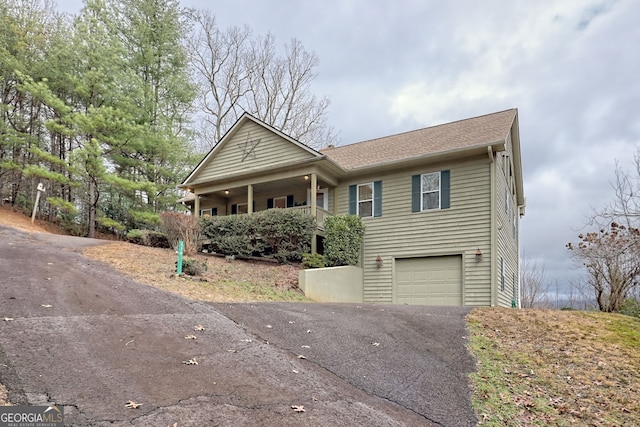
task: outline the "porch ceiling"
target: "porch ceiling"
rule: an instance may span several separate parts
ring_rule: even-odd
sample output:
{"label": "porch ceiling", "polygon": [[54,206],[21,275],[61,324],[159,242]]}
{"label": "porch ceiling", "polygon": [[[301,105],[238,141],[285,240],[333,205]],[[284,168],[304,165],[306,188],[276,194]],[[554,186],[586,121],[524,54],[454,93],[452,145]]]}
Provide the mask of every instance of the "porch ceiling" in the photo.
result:
{"label": "porch ceiling", "polygon": [[[253,190],[254,196],[263,194],[272,195],[287,194],[294,188],[298,188],[302,187],[306,188],[310,188],[311,176],[307,175],[308,179],[306,179],[302,176],[298,177],[281,179],[253,184]],[[206,193],[200,193],[201,196],[212,195],[216,195],[220,197],[226,198],[242,196],[247,196],[248,188],[245,184],[240,186],[232,186],[223,190]],[[318,184],[321,188],[325,188],[331,186],[318,177]],[[227,190],[229,194],[226,193]]]}

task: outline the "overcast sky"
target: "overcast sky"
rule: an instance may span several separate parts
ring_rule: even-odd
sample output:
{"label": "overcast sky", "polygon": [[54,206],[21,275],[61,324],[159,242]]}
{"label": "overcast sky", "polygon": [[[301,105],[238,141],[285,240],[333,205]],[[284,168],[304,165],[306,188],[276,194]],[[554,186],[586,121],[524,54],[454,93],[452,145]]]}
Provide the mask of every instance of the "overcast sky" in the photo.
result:
{"label": "overcast sky", "polygon": [[[314,0],[221,0],[211,1],[183,0],[181,5],[213,10],[220,27],[248,25],[257,34],[273,33],[280,46],[294,38],[319,56],[318,76],[312,87],[315,94],[330,97],[329,123],[339,132],[341,145],[518,107],[527,210],[521,222],[521,248],[529,259],[545,264],[547,280],[562,286],[575,277],[577,269],[569,259],[565,244],[574,240],[592,211],[612,200],[611,184],[617,159],[626,169],[631,169],[633,155],[640,146],[640,2],[633,0],[570,0],[554,1],[472,0]],[[58,0],[59,10],[76,13],[81,9],[82,0]]]}

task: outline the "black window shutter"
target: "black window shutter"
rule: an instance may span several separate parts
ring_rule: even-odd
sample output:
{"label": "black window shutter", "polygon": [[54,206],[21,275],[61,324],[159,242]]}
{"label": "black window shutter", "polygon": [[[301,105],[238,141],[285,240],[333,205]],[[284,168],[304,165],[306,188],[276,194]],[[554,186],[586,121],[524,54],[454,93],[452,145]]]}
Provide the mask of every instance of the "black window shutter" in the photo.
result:
{"label": "black window shutter", "polygon": [[441,209],[448,209],[450,206],[450,170],[442,170],[441,173]]}
{"label": "black window shutter", "polygon": [[237,204],[232,204],[231,209],[231,214],[237,214]]}
{"label": "black window shutter", "polygon": [[288,208],[289,208],[294,206],[294,196],[292,195],[288,195],[286,199],[286,204]]}
{"label": "black window shutter", "polygon": [[378,217],[382,216],[382,181],[375,181],[374,184],[374,217]]}
{"label": "black window shutter", "polygon": [[421,209],[421,175],[412,175],[412,212],[419,212]]}
{"label": "black window shutter", "polygon": [[357,186],[355,185],[350,185],[349,188],[349,214],[354,215],[357,213]]}
{"label": "black window shutter", "polygon": [[212,216],[217,216],[218,214],[218,208],[212,208]]}
{"label": "black window shutter", "polygon": [[267,209],[272,209],[273,207],[273,198],[269,198],[268,200],[267,198]]}

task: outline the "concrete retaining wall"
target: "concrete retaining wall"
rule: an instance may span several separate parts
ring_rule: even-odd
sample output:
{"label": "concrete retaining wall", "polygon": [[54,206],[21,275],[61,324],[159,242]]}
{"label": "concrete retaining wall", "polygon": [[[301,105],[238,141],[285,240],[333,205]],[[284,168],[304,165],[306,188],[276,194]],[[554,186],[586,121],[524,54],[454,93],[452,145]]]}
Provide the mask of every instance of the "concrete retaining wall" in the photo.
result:
{"label": "concrete retaining wall", "polygon": [[315,301],[324,302],[363,303],[363,269],[353,266],[340,266],[338,267],[330,267],[315,269],[308,269],[299,271],[299,285],[307,297]]}

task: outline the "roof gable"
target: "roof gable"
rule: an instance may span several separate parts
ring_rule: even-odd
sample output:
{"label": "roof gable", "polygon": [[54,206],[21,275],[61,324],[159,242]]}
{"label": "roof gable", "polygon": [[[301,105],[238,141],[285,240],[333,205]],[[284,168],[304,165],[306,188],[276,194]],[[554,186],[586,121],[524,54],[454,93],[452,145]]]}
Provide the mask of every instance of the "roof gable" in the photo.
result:
{"label": "roof gable", "polygon": [[262,168],[266,165],[290,164],[297,161],[305,161],[315,158],[323,158],[324,155],[301,143],[245,112],[232,127],[210,151],[183,182],[183,186],[208,180],[240,170],[245,171]]}
{"label": "roof gable", "polygon": [[482,146],[487,146],[500,141],[505,141],[509,134],[517,114],[516,108],[500,112],[412,131],[338,147],[322,149],[321,152],[347,170],[351,170],[369,167],[453,151]]}

